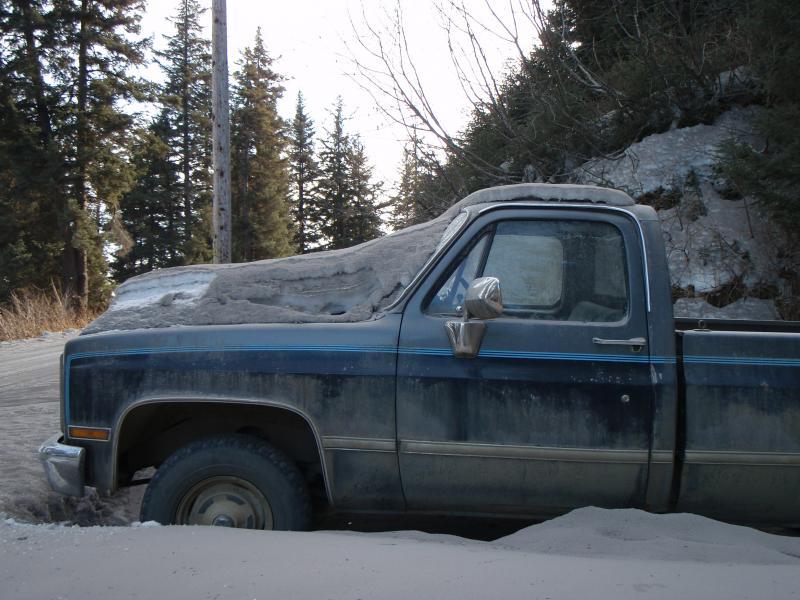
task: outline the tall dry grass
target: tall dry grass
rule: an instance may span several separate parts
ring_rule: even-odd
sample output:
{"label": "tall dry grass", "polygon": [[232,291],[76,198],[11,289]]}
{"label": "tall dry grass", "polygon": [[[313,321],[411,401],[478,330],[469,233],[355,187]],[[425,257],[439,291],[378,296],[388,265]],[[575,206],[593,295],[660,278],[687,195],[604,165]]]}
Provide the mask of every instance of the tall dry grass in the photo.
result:
{"label": "tall dry grass", "polygon": [[5,341],[35,337],[39,336],[48,331],[62,331],[66,329],[83,327],[96,316],[90,312],[82,313],[72,308],[69,297],[62,293],[53,285],[50,290],[27,289],[14,292],[6,305],[0,305],[0,341]]}

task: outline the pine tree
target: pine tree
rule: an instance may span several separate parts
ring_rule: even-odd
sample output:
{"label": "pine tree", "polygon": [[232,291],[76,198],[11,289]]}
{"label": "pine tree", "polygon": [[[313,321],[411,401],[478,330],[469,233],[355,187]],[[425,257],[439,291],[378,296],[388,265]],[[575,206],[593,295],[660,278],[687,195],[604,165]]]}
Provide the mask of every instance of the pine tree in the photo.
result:
{"label": "pine tree", "polygon": [[287,160],[283,157],[287,142],[283,130],[285,124],[277,113],[277,102],[283,92],[279,75],[272,70],[273,61],[266,50],[259,27],[253,46],[243,50],[240,68],[236,74],[233,100],[231,145],[232,165],[233,256],[235,261],[249,261],[289,255],[293,252],[292,237],[288,208],[288,192],[289,180]]}
{"label": "pine tree", "polygon": [[324,208],[322,214],[323,220],[320,225],[320,231],[326,242],[326,248],[332,249],[348,247],[347,225],[351,213],[347,158],[351,139],[344,133],[344,118],[342,97],[338,97],[333,109],[333,127],[322,141],[322,149],[320,153],[320,172],[319,191],[321,204]]}
{"label": "pine tree", "polygon": [[352,196],[351,201],[351,216],[348,225],[348,245],[355,245],[378,237],[382,234],[380,228],[381,222],[379,211],[383,207],[379,205],[377,196],[381,189],[381,185],[372,181],[373,169],[368,163],[363,144],[358,137],[353,137],[351,142],[347,157],[349,185]]}
{"label": "pine tree", "polygon": [[426,150],[416,134],[412,134],[411,140],[404,146],[402,162],[399,171],[399,179],[396,192],[390,199],[391,214],[389,220],[389,225],[396,230],[427,221],[439,215],[452,203],[451,199],[452,191],[446,189],[447,185],[438,162],[432,152]]}
{"label": "pine tree", "polygon": [[185,263],[207,262],[211,260],[211,98],[210,75],[211,61],[209,41],[202,37],[202,28],[199,21],[205,10],[197,0],[180,0],[175,17],[169,20],[175,25],[174,35],[166,36],[167,48],[157,54],[166,81],[159,93],[166,127],[161,132],[163,142],[170,148],[170,161],[175,164],[179,172],[179,179],[172,205],[176,212],[171,218],[178,238],[171,243],[179,247]]}
{"label": "pine tree", "polygon": [[376,197],[379,187],[371,181],[372,172],[368,165],[362,144],[358,139],[345,133],[343,101],[340,96],[336,101],[333,111],[333,126],[322,143],[323,148],[320,154],[320,170],[319,191],[323,220],[320,230],[327,243],[326,248],[332,249],[348,247],[376,237],[380,234],[379,227],[380,221]]}
{"label": "pine tree", "polygon": [[[2,24],[4,53],[3,77],[10,85],[2,95],[11,120],[10,131],[19,124],[19,140],[7,138],[6,150],[27,139],[31,169],[20,180],[18,172],[13,178],[12,186],[22,185],[22,197],[37,203],[26,207],[45,219],[32,221],[37,237],[59,241],[46,244],[48,257],[58,245],[63,253],[63,287],[74,291],[79,309],[102,305],[109,291],[103,247],[119,199],[133,181],[125,150],[133,119],[126,111],[130,100],[141,97],[142,83],[131,73],[142,60],[143,42],[130,39],[137,34],[142,0],[55,0],[51,2],[19,0],[10,5],[4,2]],[[15,248],[30,246],[25,240],[16,239]],[[46,228],[55,225],[56,235],[47,236]],[[41,266],[52,265],[52,260],[44,260]]]}
{"label": "pine tree", "polygon": [[302,93],[298,92],[296,110],[289,134],[289,165],[292,200],[292,214],[296,229],[295,244],[300,253],[306,253],[319,243],[320,235],[321,208],[318,200],[316,187],[319,176],[319,170],[314,151],[314,125],[312,119],[306,113]]}
{"label": "pine tree", "polygon": [[66,163],[54,135],[53,116],[54,100],[58,95],[53,82],[46,77],[49,61],[64,59],[64,42],[51,7],[36,1],[18,1],[12,4],[0,1],[0,160],[0,302],[4,302],[15,289],[28,286],[48,287],[51,283],[61,279],[64,238],[64,220],[66,189]]}
{"label": "pine tree", "polygon": [[164,112],[147,128],[140,132],[134,145],[132,162],[137,171],[136,184],[120,201],[121,225],[128,237],[111,265],[116,281],[123,281],[128,278],[154,269],[182,264],[183,258],[176,244],[179,213],[176,206],[176,200],[180,191],[178,168],[169,160],[170,150],[164,140],[168,138],[169,126]]}

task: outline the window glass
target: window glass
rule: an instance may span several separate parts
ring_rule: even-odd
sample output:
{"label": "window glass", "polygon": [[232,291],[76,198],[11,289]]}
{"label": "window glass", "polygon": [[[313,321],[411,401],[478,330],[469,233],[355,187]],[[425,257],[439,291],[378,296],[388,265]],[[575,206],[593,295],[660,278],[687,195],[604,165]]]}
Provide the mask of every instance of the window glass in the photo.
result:
{"label": "window glass", "polygon": [[552,307],[559,303],[562,296],[564,251],[563,244],[559,238],[547,231],[537,231],[537,227],[530,227],[536,222],[511,221],[499,223],[482,276],[494,276],[500,280],[504,304],[511,307]]}
{"label": "window glass", "polygon": [[449,277],[433,298],[428,307],[428,312],[438,314],[460,314],[463,306],[464,296],[469,285],[478,275],[478,271],[486,246],[488,235],[483,234],[465,257],[461,259]]}
{"label": "window glass", "polygon": [[627,269],[623,237],[617,228],[607,223],[580,221],[515,220],[499,222],[493,232],[484,233],[468,253],[456,262],[447,279],[430,301],[427,312],[439,314],[460,314],[466,289],[471,281],[480,276],[493,276],[500,279],[505,317],[591,322],[614,322],[622,320],[628,312]]}

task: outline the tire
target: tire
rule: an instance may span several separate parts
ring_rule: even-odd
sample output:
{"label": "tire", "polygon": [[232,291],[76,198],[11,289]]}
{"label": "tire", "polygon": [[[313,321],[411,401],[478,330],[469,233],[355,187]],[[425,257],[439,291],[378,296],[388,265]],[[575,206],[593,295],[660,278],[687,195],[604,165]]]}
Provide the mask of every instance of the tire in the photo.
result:
{"label": "tire", "polygon": [[254,529],[305,530],[309,527],[311,511],[310,497],[302,474],[289,457],[273,446],[255,437],[236,434],[224,434],[196,440],[178,449],[159,467],[147,488],[143,498],[140,517],[142,521],[156,521],[162,524],[211,525]]}

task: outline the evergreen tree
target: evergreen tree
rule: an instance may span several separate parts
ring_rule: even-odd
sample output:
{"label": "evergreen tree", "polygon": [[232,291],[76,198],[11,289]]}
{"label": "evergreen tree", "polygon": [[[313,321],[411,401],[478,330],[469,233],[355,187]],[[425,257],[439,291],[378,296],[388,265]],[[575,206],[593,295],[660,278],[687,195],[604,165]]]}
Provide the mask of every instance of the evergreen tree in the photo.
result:
{"label": "evergreen tree", "polygon": [[13,290],[27,286],[45,287],[61,279],[64,238],[64,221],[66,189],[66,164],[54,134],[53,111],[58,94],[53,82],[46,77],[49,62],[63,59],[64,42],[51,7],[36,1],[18,1],[12,4],[4,1],[0,3],[0,141],[0,302],[6,301]]}
{"label": "evergreen tree", "polygon": [[70,216],[72,223],[68,233],[66,276],[72,280],[81,308],[102,305],[111,291],[106,277],[107,267],[103,253],[104,240],[101,233],[103,213],[114,214],[121,195],[133,184],[133,173],[124,152],[133,119],[125,110],[124,103],[142,98],[143,88],[141,81],[132,74],[134,67],[143,61],[143,42],[132,43],[128,36],[138,33],[140,16],[144,6],[143,0],[62,0],[64,10],[74,17],[72,23],[77,59],[63,74],[76,90],[76,100],[68,126],[67,137],[74,152],[72,156]]}
{"label": "evergreen tree", "polygon": [[146,130],[140,132],[134,146],[132,162],[137,171],[136,185],[122,198],[120,205],[122,220],[121,224],[128,236],[112,265],[114,277],[119,282],[128,278],[154,269],[182,264],[183,258],[176,243],[179,239],[177,232],[180,206],[176,206],[180,193],[179,171],[169,159],[170,151],[164,140],[168,139],[169,125],[166,114],[162,113]]}
{"label": "evergreen tree", "polygon": [[389,223],[394,230],[400,229],[426,221],[436,216],[449,206],[448,195],[439,187],[440,180],[434,160],[426,154],[418,137],[412,133],[412,138],[404,147],[396,194],[390,199],[391,213]]}
{"label": "evergreen tree", "polygon": [[[3,64],[2,68],[4,113],[12,121],[3,135],[6,151],[20,143],[27,143],[27,174],[15,173],[11,186],[19,186],[27,206],[22,215],[44,217],[45,227],[33,221],[37,237],[59,241],[46,244],[48,259],[58,245],[63,255],[63,287],[74,292],[78,309],[102,305],[109,291],[103,250],[107,231],[120,197],[133,181],[125,151],[133,119],[126,111],[130,100],[141,97],[142,84],[131,72],[142,60],[143,43],[130,40],[137,32],[142,0],[55,0],[51,1],[23,0],[2,4]],[[31,247],[44,248],[30,238],[28,242],[18,238],[12,246],[30,254]],[[8,136],[17,125],[22,136],[16,141]],[[46,230],[54,225],[57,235],[51,237]],[[52,260],[42,260],[42,267],[54,264]],[[10,172],[3,163],[4,178]]]}
{"label": "evergreen tree", "polygon": [[344,131],[343,101],[340,96],[334,105],[333,114],[333,127],[322,141],[322,149],[320,153],[320,173],[319,188],[320,200],[323,208],[320,232],[325,239],[327,248],[331,249],[348,247],[347,223],[350,218],[350,214],[347,158],[350,142]]}
{"label": "evergreen tree", "polygon": [[296,111],[291,126],[289,137],[289,165],[292,202],[292,214],[295,225],[295,245],[300,253],[306,253],[318,244],[320,238],[319,229],[321,218],[321,210],[317,196],[316,186],[319,175],[319,170],[314,151],[314,125],[312,120],[306,113],[302,93],[298,92]]}
{"label": "evergreen tree", "polygon": [[232,165],[233,256],[235,261],[249,261],[289,255],[293,252],[292,235],[288,210],[288,192],[289,180],[287,160],[283,157],[286,146],[283,120],[277,115],[277,102],[284,90],[280,83],[281,77],[272,70],[273,60],[266,51],[259,27],[253,46],[244,49],[240,68],[236,74],[233,100],[231,145]]}
{"label": "evergreen tree", "polygon": [[340,96],[336,101],[333,111],[333,126],[322,143],[323,148],[320,154],[319,198],[323,207],[320,231],[327,243],[326,248],[332,249],[348,247],[372,239],[380,234],[378,227],[380,221],[377,213],[380,207],[375,202],[378,187],[371,182],[371,170],[368,166],[362,145],[359,140],[346,134],[344,130],[344,120],[343,102]]}
{"label": "evergreen tree", "polygon": [[373,169],[369,164],[363,145],[358,137],[353,137],[351,141],[347,156],[348,177],[351,196],[351,205],[350,218],[347,229],[348,235],[347,245],[356,245],[378,237],[382,234],[380,228],[381,222],[379,210],[386,207],[379,204],[378,195],[381,189],[381,185],[372,181]]}
{"label": "evergreen tree", "polygon": [[211,198],[212,194],[211,171],[211,61],[209,41],[202,37],[202,29],[199,20],[205,11],[197,0],[180,0],[175,17],[170,20],[176,28],[174,34],[166,37],[167,45],[165,50],[157,53],[166,81],[160,92],[165,127],[160,130],[163,141],[170,150],[169,158],[180,174],[172,206],[177,213],[170,216],[177,236],[171,243],[179,247],[185,263],[207,262],[211,260]]}

